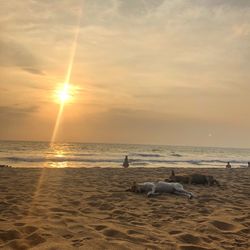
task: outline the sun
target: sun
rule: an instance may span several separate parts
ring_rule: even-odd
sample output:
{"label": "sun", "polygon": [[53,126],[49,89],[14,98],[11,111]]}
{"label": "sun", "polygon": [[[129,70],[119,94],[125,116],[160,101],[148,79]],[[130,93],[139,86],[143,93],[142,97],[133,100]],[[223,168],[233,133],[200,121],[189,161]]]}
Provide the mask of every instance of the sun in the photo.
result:
{"label": "sun", "polygon": [[64,85],[60,88],[58,90],[56,96],[57,102],[58,102],[62,104],[69,102],[72,98],[71,91],[71,87],[69,83],[64,83]]}

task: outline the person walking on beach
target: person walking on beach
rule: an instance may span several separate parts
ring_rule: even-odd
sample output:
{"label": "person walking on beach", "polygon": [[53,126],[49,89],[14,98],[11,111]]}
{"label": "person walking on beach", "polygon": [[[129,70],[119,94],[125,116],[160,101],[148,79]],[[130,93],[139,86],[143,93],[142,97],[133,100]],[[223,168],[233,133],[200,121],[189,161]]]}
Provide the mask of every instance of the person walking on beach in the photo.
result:
{"label": "person walking on beach", "polygon": [[226,168],[231,168],[231,165],[229,161],[226,166]]}
{"label": "person walking on beach", "polygon": [[126,155],[124,160],[123,165],[124,168],[128,168],[129,166],[128,156]]}

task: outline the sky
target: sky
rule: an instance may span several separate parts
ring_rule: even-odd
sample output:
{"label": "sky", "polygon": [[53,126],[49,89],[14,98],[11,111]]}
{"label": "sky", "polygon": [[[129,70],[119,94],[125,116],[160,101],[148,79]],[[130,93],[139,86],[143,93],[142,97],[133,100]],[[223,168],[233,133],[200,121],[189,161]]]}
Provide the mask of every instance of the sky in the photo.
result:
{"label": "sky", "polygon": [[65,103],[56,137],[57,141],[122,143],[239,147],[250,147],[250,100],[249,96],[250,90],[250,0],[64,0],[1,0],[0,15],[0,140],[51,140],[60,106],[56,93],[64,84],[71,58],[73,58],[72,70],[70,75],[71,99]]}

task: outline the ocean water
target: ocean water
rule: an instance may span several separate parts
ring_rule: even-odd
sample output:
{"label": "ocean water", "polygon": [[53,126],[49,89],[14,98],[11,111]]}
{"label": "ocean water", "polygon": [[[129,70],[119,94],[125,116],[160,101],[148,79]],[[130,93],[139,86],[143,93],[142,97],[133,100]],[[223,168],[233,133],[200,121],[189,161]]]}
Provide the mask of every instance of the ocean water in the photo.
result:
{"label": "ocean water", "polygon": [[215,148],[207,147],[164,146],[150,145],[133,145],[111,144],[62,143],[56,143],[52,146],[47,142],[33,142],[11,141],[0,141],[0,164],[7,164],[13,167],[50,167],[54,168],[75,167],[113,167],[117,168],[121,167],[125,155],[129,155],[130,167],[202,167],[224,167],[229,160],[231,163],[232,167],[242,167],[247,166],[247,162],[250,161],[250,149]]}

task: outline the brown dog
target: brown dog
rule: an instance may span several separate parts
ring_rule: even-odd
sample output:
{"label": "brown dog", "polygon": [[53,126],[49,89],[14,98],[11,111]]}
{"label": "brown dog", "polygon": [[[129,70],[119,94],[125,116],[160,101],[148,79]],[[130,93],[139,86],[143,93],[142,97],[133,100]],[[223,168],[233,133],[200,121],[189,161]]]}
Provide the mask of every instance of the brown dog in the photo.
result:
{"label": "brown dog", "polygon": [[215,184],[218,186],[220,186],[219,182],[216,179],[215,180],[213,176],[209,176],[200,174],[195,174],[179,176],[175,175],[175,173],[173,169],[169,178],[170,179],[165,179],[165,181],[172,182],[177,182],[185,184],[199,184],[211,186]]}

